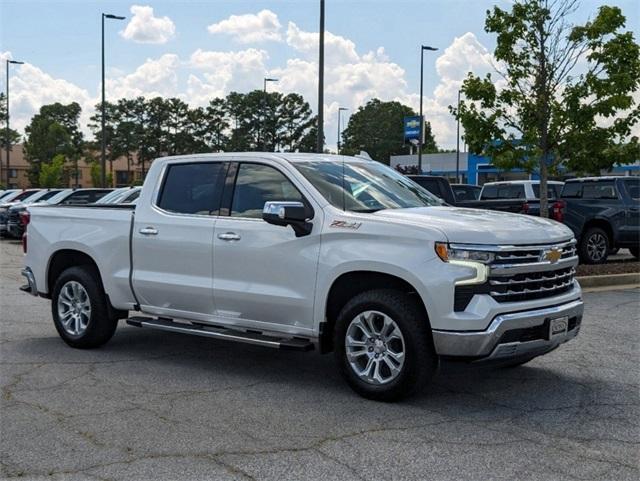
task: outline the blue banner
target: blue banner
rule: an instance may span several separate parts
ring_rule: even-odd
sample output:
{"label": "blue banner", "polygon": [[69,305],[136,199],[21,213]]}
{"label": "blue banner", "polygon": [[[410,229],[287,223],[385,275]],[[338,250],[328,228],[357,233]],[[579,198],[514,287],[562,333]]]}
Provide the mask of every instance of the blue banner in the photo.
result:
{"label": "blue banner", "polygon": [[405,142],[416,139],[416,140],[420,140],[420,116],[405,116],[404,119],[404,138]]}

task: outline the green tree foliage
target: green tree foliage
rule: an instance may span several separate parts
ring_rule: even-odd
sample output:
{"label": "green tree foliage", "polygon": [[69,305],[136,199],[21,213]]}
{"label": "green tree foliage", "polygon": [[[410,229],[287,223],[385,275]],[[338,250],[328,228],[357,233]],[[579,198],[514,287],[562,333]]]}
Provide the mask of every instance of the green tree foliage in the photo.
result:
{"label": "green tree foliage", "polygon": [[[365,150],[372,158],[389,165],[391,155],[409,154],[409,146],[404,143],[403,122],[404,116],[412,116],[417,115],[411,108],[396,101],[384,102],[378,99],[372,99],[366,105],[359,108],[350,118],[347,126],[342,135],[341,153],[348,155],[353,155]],[[429,122],[425,122],[425,141],[423,145],[423,153],[438,152],[437,146]]]}
{"label": "green tree foliage", "polygon": [[20,141],[20,134],[15,130],[9,129],[7,136],[7,124],[6,126],[7,118],[7,108],[6,95],[2,92],[0,95],[0,129],[1,127],[0,136],[0,146],[4,149],[9,141],[9,145],[14,145]]}
{"label": "green tree foliage", "polygon": [[[89,165],[90,165],[90,174],[92,181],[93,186],[100,186],[102,181],[102,170],[101,165],[99,161],[91,161]],[[111,185],[113,180],[112,175],[109,171],[106,175],[106,182],[108,186]]]}
{"label": "green tree foliage", "polygon": [[75,102],[67,105],[56,103],[42,106],[26,128],[26,139],[24,146],[26,159],[30,161],[29,180],[33,186],[39,186],[40,172],[42,166],[52,161],[56,155],[61,154],[67,159],[75,162],[83,153],[84,142],[82,133],[79,126],[79,118],[81,111],[80,105]]}
{"label": "green tree foliage", "polygon": [[617,163],[631,163],[640,157],[638,138],[631,135],[631,128],[640,118],[640,107],[634,103],[633,94],[640,86],[640,49],[631,32],[623,31],[626,19],[618,7],[602,6],[594,19],[581,26],[571,25],[566,18],[580,7],[577,0],[518,0],[508,12],[497,7],[486,13],[485,30],[498,36],[496,48],[497,70],[505,86],[497,90],[490,73],[484,79],[469,73],[462,87],[466,100],[461,104],[459,113],[451,106],[451,111],[460,117],[470,151],[492,156],[496,165],[503,168],[522,167],[529,171],[538,170],[541,177],[541,210],[545,216],[547,211],[546,184],[549,173],[557,172],[561,165],[579,173],[585,172],[597,174]]}
{"label": "green tree foliage", "polygon": [[67,185],[65,169],[65,156],[61,154],[56,154],[50,162],[42,163],[39,175],[39,186],[45,188],[52,188],[63,187]]}

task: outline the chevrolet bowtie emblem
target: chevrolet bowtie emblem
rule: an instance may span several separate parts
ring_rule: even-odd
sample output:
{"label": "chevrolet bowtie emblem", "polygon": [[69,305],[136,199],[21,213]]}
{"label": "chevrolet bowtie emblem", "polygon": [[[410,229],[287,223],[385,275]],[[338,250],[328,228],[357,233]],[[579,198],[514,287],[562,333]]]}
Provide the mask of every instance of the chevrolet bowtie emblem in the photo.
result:
{"label": "chevrolet bowtie emblem", "polygon": [[559,261],[557,260],[560,260],[562,253],[560,250],[556,249],[551,249],[553,250],[549,250],[544,253],[544,260],[546,260],[550,262],[551,263],[555,263]]}

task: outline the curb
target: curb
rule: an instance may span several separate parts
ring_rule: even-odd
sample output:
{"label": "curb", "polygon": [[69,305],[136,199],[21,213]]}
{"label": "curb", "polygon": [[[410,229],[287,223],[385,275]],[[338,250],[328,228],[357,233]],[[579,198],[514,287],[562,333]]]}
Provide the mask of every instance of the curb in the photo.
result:
{"label": "curb", "polygon": [[598,287],[618,286],[623,285],[636,285],[640,284],[640,273],[627,273],[621,274],[600,275],[576,277],[581,287],[585,288]]}

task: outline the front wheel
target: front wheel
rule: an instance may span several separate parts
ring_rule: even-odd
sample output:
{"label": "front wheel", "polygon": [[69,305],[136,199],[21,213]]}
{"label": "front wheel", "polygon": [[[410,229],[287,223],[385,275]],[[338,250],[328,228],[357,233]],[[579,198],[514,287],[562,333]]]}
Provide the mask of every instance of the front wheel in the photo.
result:
{"label": "front wheel", "polygon": [[395,401],[417,392],[426,385],[435,374],[438,364],[438,359],[434,349],[428,320],[417,301],[406,294],[392,290],[373,290],[359,294],[346,304],[337,318],[334,344],[336,358],[342,373],[350,387],[363,397],[380,401]]}
{"label": "front wheel", "polygon": [[62,273],[56,282],[52,294],[52,313],[55,327],[61,338],[69,345],[76,348],[95,348],[107,342],[114,334],[117,324],[117,318],[110,315],[105,294],[97,270],[89,266],[80,266],[67,269]]}

